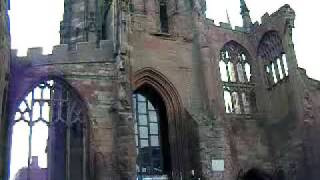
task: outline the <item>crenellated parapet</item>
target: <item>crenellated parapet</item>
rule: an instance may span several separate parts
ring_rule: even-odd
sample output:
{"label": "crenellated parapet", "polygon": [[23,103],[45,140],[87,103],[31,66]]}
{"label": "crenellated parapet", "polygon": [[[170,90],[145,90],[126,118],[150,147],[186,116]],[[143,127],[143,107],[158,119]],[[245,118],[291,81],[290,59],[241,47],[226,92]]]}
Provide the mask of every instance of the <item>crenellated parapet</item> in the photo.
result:
{"label": "crenellated parapet", "polygon": [[209,26],[213,26],[223,29],[230,30],[236,32],[244,33],[248,33],[248,30],[246,28],[238,26],[232,27],[233,26],[229,23],[225,22],[219,22],[219,25],[216,25],[214,22],[214,20],[210,19],[207,18],[206,20],[206,24]]}
{"label": "crenellated parapet", "polygon": [[17,50],[11,50],[12,62],[16,64],[24,65],[29,66],[36,66],[56,64],[68,64],[77,63],[100,62],[105,62],[103,61],[109,62],[114,60],[114,45],[112,41],[108,40],[101,40],[98,48],[95,42],[80,42],[76,44],[75,50],[70,50],[68,45],[64,44],[58,45],[53,48],[52,54],[46,55],[43,54],[43,49],[40,47],[29,48],[27,52],[27,56],[21,57],[17,56]]}

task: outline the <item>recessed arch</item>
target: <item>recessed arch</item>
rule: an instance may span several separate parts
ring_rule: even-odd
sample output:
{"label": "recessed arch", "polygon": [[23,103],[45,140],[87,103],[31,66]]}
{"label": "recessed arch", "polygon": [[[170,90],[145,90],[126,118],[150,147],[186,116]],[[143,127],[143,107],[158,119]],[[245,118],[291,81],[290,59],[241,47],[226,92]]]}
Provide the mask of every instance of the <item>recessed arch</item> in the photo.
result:
{"label": "recessed arch", "polygon": [[247,49],[246,49],[240,44],[235,41],[228,41],[223,47],[220,51],[219,66],[221,79],[223,83],[225,110],[226,113],[231,114],[251,114],[253,109],[255,109],[254,90],[255,83],[252,77],[252,59]]}
{"label": "recessed arch", "polygon": [[17,96],[13,98],[10,116],[13,113],[11,112],[16,110],[15,106],[16,108],[26,95],[33,89],[38,86],[39,83],[44,81],[53,80],[62,84],[67,88],[71,90],[76,97],[84,103],[82,105],[84,110],[88,111],[88,105],[81,95],[79,94],[81,94],[78,90],[78,89],[73,86],[65,79],[59,75],[49,75],[43,76],[39,75],[41,76],[33,76],[31,81],[25,81],[29,84],[25,85],[23,81],[21,86],[25,88],[19,90],[20,93],[14,94],[17,95]]}
{"label": "recessed arch", "polygon": [[264,33],[264,34],[260,40],[259,43],[257,50],[257,55],[262,58],[264,59],[273,58],[276,56],[278,56],[283,53],[284,53],[284,49],[282,43],[282,39],[279,33],[280,32],[274,31],[276,30],[272,30]]}
{"label": "recessed arch", "polygon": [[172,117],[179,115],[180,117],[182,110],[182,102],[180,97],[175,87],[174,86],[163,74],[156,70],[152,68],[145,68],[138,71],[134,74],[133,85],[133,89],[136,90],[143,86],[147,84],[154,88],[161,96],[165,102],[166,105],[168,109],[168,114]]}
{"label": "recessed arch", "polygon": [[[32,81],[27,91],[23,92],[11,108],[8,139],[10,150],[8,158],[10,158],[8,170],[10,173],[10,180],[14,177],[24,178],[26,174],[31,178],[35,168],[41,173],[43,177],[57,179],[68,179],[72,178],[81,179],[86,179],[87,175],[87,169],[88,159],[87,155],[89,127],[90,127],[86,104],[76,90],[63,79],[58,77],[39,77]],[[28,147],[22,146],[16,141],[24,135],[27,136],[26,141]],[[20,160],[14,157],[20,152],[18,148],[25,149],[25,153],[19,155],[24,158]],[[26,133],[23,135],[19,132]]]}
{"label": "recessed arch", "polygon": [[166,176],[167,178],[171,177],[172,167],[170,148],[169,137],[169,130],[166,106],[165,107],[163,99],[153,88],[146,84],[135,91],[133,95],[133,108],[135,117],[134,122],[135,135],[137,152],[137,175],[138,179],[145,177],[150,177]]}
{"label": "recessed arch", "polygon": [[162,74],[156,70],[152,68],[145,68],[138,71],[134,74],[132,84],[133,82],[133,88],[134,92],[141,92],[140,90],[152,89],[152,91],[158,94],[163,101],[165,108],[167,117],[168,131],[168,140],[170,144],[170,148],[171,166],[172,170],[171,175],[178,177],[180,171],[182,171],[183,147],[181,147],[183,135],[182,134],[182,115],[183,110],[181,100],[179,95],[173,84]]}
{"label": "recessed arch", "polygon": [[228,41],[221,46],[220,50],[227,49],[231,47],[236,47],[240,50],[237,51],[239,51],[246,54],[249,58],[247,59],[251,62],[252,61],[252,57],[248,49],[249,48],[247,48],[242,44],[235,40],[230,40]]}
{"label": "recessed arch", "polygon": [[265,74],[264,76],[268,86],[270,88],[285,79],[289,76],[288,68],[288,64],[286,56],[286,53],[283,46],[283,41],[278,31],[267,31],[262,37],[259,43],[259,45],[257,51],[257,57],[261,60],[264,67]]}

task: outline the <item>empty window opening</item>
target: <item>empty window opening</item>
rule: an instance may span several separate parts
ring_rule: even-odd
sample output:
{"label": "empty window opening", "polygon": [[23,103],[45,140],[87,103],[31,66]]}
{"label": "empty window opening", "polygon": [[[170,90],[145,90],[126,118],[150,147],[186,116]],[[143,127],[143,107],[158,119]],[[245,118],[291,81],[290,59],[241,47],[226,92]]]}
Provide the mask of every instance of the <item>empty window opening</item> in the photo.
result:
{"label": "empty window opening", "polygon": [[156,97],[156,93],[149,91],[139,91],[133,95],[133,104],[135,115],[135,133],[137,156],[136,170],[137,172],[137,179],[141,180],[145,178],[169,178],[171,174],[171,166],[170,149],[168,135],[168,125],[166,111],[164,104],[160,97]]}
{"label": "empty window opening", "polygon": [[225,62],[221,61],[219,63],[220,68],[220,72],[222,81],[227,82],[228,80],[227,65],[226,66]]}
{"label": "empty window opening", "polygon": [[85,170],[84,148],[85,140],[84,132],[85,124],[85,119],[82,102],[61,82],[52,80],[43,81],[36,87],[30,91],[27,95],[20,103],[14,116],[12,127],[11,148],[10,171],[10,180],[19,179],[58,179],[62,180],[75,179],[81,180],[85,178],[84,174]]}
{"label": "empty window opening", "polygon": [[167,8],[167,4],[166,0],[160,0],[160,20],[161,32],[166,33],[168,33],[169,30],[168,27],[169,29],[168,24],[168,19]]}
{"label": "empty window opening", "polygon": [[286,56],[284,52],[284,49],[282,45],[282,40],[278,33],[274,31],[272,31],[265,34],[260,42],[258,49],[258,55],[262,60],[263,58],[265,66],[269,66],[272,68],[270,69],[265,69],[265,74],[267,81],[267,85],[269,89],[273,86],[278,84],[278,83],[283,81],[289,75],[288,73],[288,69]]}
{"label": "empty window opening", "polygon": [[247,63],[245,63],[245,71],[248,83],[249,82],[251,81],[251,68],[249,64]]}
{"label": "empty window opening", "polygon": [[288,70],[288,66],[287,61],[286,54],[282,54],[282,58],[284,69],[285,75],[288,76],[289,75]]}
{"label": "empty window opening", "polygon": [[231,41],[224,46],[220,53],[220,60],[219,65],[222,82],[223,81],[225,108],[226,113],[235,114],[248,114],[252,113],[252,104],[255,104],[251,101],[252,99],[247,95],[252,93],[254,85],[251,79],[252,74],[251,73],[250,58],[246,50],[240,45],[235,42]]}
{"label": "empty window opening", "polygon": [[238,92],[232,92],[231,96],[232,98],[232,102],[234,106],[234,113],[238,114],[242,114],[241,113],[240,101]]}
{"label": "empty window opening", "polygon": [[281,81],[285,76],[285,74],[284,74],[281,62],[281,61],[278,57],[277,61],[277,65],[279,73],[280,79]]}
{"label": "empty window opening", "polygon": [[277,74],[274,63],[272,63],[271,65],[272,69],[272,73],[274,82],[275,85],[278,81],[277,76]]}
{"label": "empty window opening", "polygon": [[226,113],[233,113],[233,104],[231,98],[231,94],[230,92],[225,90],[224,93],[224,99],[225,103]]}
{"label": "empty window opening", "polygon": [[220,59],[221,58],[219,63],[221,76],[222,81],[227,82],[240,82],[244,83],[246,82],[250,82],[251,75],[251,71],[250,64],[248,63],[246,55],[236,51],[241,51],[239,50],[229,48],[234,51],[232,52],[235,56],[230,56],[230,53],[227,51],[221,51]]}

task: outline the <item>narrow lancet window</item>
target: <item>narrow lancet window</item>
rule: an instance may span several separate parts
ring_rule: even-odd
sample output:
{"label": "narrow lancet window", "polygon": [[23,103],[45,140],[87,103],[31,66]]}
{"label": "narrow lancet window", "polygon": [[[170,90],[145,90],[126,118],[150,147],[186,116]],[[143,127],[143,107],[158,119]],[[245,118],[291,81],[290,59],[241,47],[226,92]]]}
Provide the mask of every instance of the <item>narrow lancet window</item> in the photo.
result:
{"label": "narrow lancet window", "polygon": [[287,61],[286,54],[283,54],[282,57],[282,59],[284,67],[285,75],[288,76],[289,75],[288,70],[288,66]]}
{"label": "narrow lancet window", "polygon": [[169,31],[168,19],[167,8],[167,1],[165,0],[160,0],[160,8],[159,6],[160,14],[160,24],[161,32],[164,33],[168,33]]}

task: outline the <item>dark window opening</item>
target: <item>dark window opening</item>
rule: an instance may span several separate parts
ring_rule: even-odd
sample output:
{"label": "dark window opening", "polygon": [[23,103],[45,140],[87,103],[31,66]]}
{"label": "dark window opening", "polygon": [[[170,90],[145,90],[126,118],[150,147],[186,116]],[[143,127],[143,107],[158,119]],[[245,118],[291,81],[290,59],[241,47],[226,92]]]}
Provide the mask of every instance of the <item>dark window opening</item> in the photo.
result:
{"label": "dark window opening", "polygon": [[108,20],[109,13],[111,9],[111,6],[112,2],[108,0],[100,0],[96,2],[98,3],[97,7],[97,22],[98,30],[97,28],[98,39],[101,40],[106,40],[109,38],[108,31],[110,31],[108,25],[109,27],[110,22]]}
{"label": "dark window opening", "polygon": [[168,33],[169,29],[168,30],[169,26],[168,28],[168,22],[167,7],[167,3],[163,0],[160,3],[160,18],[161,32],[166,33]]}
{"label": "dark window opening", "polygon": [[101,28],[101,39],[103,40],[107,40],[108,36],[108,29],[107,24],[108,26],[107,22],[108,23],[107,19],[108,17],[109,9],[108,9],[104,11],[103,14],[102,22],[100,23],[102,23]]}
{"label": "dark window opening", "polygon": [[135,115],[135,129],[137,153],[137,162],[136,166],[137,174],[137,179],[141,180],[145,178],[169,178],[171,174],[171,161],[169,139],[168,124],[166,110],[164,103],[157,93],[153,91],[149,88],[145,87],[134,93],[133,98],[133,103]]}
{"label": "dark window opening", "polygon": [[69,89],[67,85],[59,81],[50,80],[48,81],[43,81],[28,93],[17,108],[12,124],[12,131],[10,169],[10,180],[17,179],[34,179],[41,180],[54,179],[65,180],[76,179],[80,180],[85,179],[85,142],[85,118],[83,104],[79,98]]}

